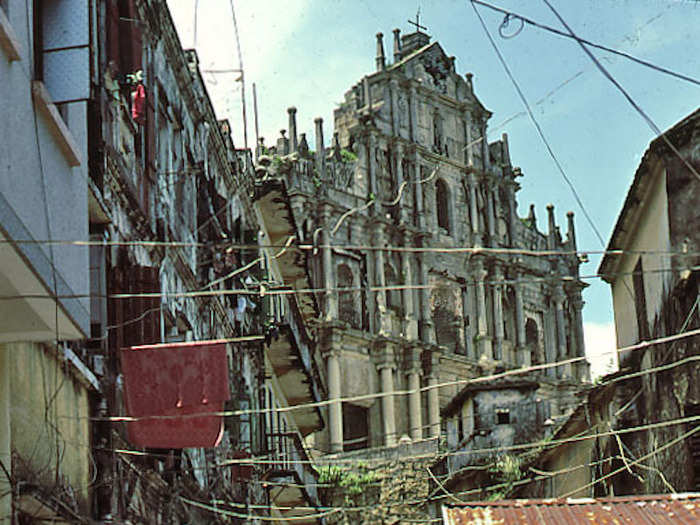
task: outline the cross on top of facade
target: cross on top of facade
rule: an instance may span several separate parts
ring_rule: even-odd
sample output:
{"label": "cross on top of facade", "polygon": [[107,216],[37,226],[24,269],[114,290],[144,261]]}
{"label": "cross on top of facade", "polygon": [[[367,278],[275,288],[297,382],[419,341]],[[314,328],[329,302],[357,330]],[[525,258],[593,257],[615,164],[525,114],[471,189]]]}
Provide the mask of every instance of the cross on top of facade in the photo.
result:
{"label": "cross on top of facade", "polygon": [[418,32],[422,29],[427,31],[427,27],[421,25],[419,20],[420,14],[420,8],[418,8],[415,21],[409,20],[408,19],[408,23],[415,26],[416,27],[416,31]]}

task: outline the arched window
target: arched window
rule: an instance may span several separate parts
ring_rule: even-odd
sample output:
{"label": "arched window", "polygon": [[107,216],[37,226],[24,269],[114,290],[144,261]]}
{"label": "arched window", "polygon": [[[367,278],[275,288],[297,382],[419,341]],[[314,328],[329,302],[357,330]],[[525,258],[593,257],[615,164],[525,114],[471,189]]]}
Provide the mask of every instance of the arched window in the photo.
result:
{"label": "arched window", "polygon": [[436,208],[438,223],[438,227],[445,230],[450,235],[450,213],[449,190],[446,183],[442,179],[438,179],[435,189],[436,193]]}
{"label": "arched window", "polygon": [[[347,323],[354,328],[360,328],[360,316],[359,305],[357,300],[358,296],[358,292],[349,290],[338,292],[338,314],[340,320]],[[339,264],[337,268],[337,287],[343,289],[354,288],[354,276],[349,266],[345,264]]]}

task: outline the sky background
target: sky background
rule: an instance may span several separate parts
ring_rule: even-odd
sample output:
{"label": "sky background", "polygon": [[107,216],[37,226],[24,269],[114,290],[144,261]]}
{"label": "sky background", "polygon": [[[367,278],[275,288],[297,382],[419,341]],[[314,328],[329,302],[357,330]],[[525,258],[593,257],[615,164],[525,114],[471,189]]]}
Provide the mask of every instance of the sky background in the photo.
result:
{"label": "sky background", "polygon": [[[546,203],[554,203],[558,222],[565,229],[567,210],[575,211],[579,250],[599,250],[603,247],[546,150],[467,0],[382,1],[354,0],[234,0],[245,74],[248,115],[248,146],[255,143],[252,84],[256,83],[260,133],[269,145],[287,125],[286,107],[296,106],[299,131],[313,137],[313,118],[324,117],[325,138],[332,137],[332,112],[352,85],[374,70],[375,34],[383,31],[387,58],[391,58],[394,27],[410,33],[409,18],[414,20],[418,7],[428,34],[441,43],[447,54],[456,56],[457,73],[474,72],[475,94],[493,114],[489,127],[489,141],[508,133],[512,162],[524,171],[518,198],[520,215],[526,215],[531,202],[535,204],[540,229],[546,229]],[[517,36],[506,40],[498,35],[503,15],[479,8],[493,37],[519,83],[562,166],[570,178],[606,244],[640,160],[655,133],[592,63],[576,42],[527,25]],[[700,76],[700,1],[693,0],[551,0],[577,35],[696,78]],[[666,129],[700,106],[700,86],[668,76],[594,48],[595,55],[661,129]],[[230,0],[168,0],[184,48],[197,47],[202,70],[239,68]],[[594,277],[585,293],[584,322],[587,350],[591,356],[614,349],[613,315],[608,285]],[[238,73],[204,73],[219,118],[231,119],[235,146],[244,146]],[[550,26],[562,28],[555,16],[541,0],[492,0],[494,4]],[[600,256],[592,256],[581,268],[582,275],[596,274]],[[604,370],[608,356],[594,360],[594,374]],[[508,29],[517,29],[518,24],[512,21]]]}

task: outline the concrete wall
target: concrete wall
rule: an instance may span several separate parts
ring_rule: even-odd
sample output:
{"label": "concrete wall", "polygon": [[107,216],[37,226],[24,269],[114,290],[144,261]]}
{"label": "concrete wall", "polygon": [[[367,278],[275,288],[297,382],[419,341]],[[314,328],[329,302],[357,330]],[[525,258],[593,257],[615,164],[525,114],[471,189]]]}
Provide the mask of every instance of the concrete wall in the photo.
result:
{"label": "concrete wall", "polygon": [[62,489],[56,488],[56,479],[64,487],[70,487],[81,509],[85,511],[89,508],[89,498],[92,469],[90,442],[91,438],[89,415],[89,392],[68,367],[58,361],[54,350],[37,343],[9,343],[0,346],[0,406],[5,415],[2,420],[4,432],[0,432],[0,458],[8,468],[10,463],[4,455],[11,450],[13,456],[11,464],[13,475],[24,483],[35,484],[57,493]]}
{"label": "concrete wall", "polygon": [[[31,12],[27,12],[25,1],[10,0],[6,13],[20,46],[21,59],[11,62],[0,50],[0,123],[0,231],[13,239],[32,240],[60,239],[65,240],[87,240],[88,232],[87,209],[87,102],[77,102],[65,105],[65,121],[80,154],[81,164],[73,168],[63,153],[46,117],[37,113],[32,97],[33,62],[32,57]],[[86,247],[64,245],[51,247],[47,244],[23,244],[16,247],[44,288],[44,294],[53,294],[54,285],[51,260],[56,268],[56,284],[59,294],[86,294],[88,290],[88,253]],[[78,336],[76,329],[89,334],[89,306],[87,297],[78,299],[65,299],[60,302],[75,326],[72,330],[66,327],[66,335]],[[0,319],[0,332],[7,330]],[[64,67],[70,68],[75,65],[69,62]]]}
{"label": "concrete wall", "polygon": [[632,273],[641,257],[644,273],[644,292],[647,310],[647,321],[651,327],[660,311],[672,277],[671,273],[665,270],[671,267],[670,256],[662,253],[632,253],[645,251],[658,252],[671,250],[669,232],[668,197],[666,190],[666,174],[664,169],[660,167],[648,175],[651,179],[642,203],[643,212],[636,221],[625,248],[631,251],[622,256],[618,269],[618,276],[612,285],[613,303],[618,347],[634,344],[639,340],[635,302],[635,293]]}

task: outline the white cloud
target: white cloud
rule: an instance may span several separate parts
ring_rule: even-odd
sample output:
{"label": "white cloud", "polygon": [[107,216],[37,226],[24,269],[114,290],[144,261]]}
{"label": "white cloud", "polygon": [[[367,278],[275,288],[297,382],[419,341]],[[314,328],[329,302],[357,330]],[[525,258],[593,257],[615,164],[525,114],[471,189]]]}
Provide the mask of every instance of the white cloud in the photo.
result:
{"label": "white cloud", "polygon": [[594,378],[613,371],[617,368],[616,342],[615,328],[613,322],[605,323],[586,322],[584,325],[584,340],[587,358],[591,364],[591,377]]}

